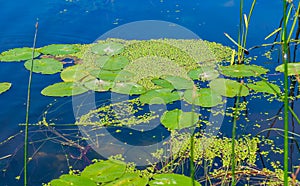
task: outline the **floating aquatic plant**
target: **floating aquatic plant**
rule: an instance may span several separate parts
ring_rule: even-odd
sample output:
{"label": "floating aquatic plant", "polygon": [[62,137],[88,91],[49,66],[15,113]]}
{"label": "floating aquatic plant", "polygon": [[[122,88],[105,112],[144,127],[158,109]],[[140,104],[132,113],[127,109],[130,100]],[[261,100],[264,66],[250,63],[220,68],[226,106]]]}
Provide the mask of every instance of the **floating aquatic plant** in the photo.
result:
{"label": "floating aquatic plant", "polygon": [[[25,47],[23,48],[16,48],[6,51],[2,52],[0,55],[0,61],[5,62],[17,62],[31,59],[32,57],[32,48]],[[34,56],[34,58],[39,56],[40,54],[39,52],[35,51]]]}
{"label": "floating aquatic plant", "polygon": [[120,56],[112,56],[114,57],[110,57],[107,61],[106,60],[102,67],[103,69],[108,70],[115,71],[123,69],[129,62],[129,61],[126,57]]}
{"label": "floating aquatic plant", "polygon": [[[46,74],[54,74],[59,72],[63,69],[63,65],[61,62],[51,58],[45,58],[41,59],[35,59],[33,62],[33,72],[37,73]],[[25,62],[24,65],[27,70],[30,70],[31,68],[32,62],[33,61],[29,60]]]}
{"label": "floating aquatic plant", "polygon": [[42,53],[45,54],[54,55],[52,56],[62,55],[73,54],[79,51],[79,48],[74,44],[50,44],[52,45],[48,45],[41,48],[38,50]]}
{"label": "floating aquatic plant", "polygon": [[158,174],[153,176],[153,180],[150,181],[149,184],[151,186],[171,185],[191,185],[200,186],[200,183],[199,183],[195,181],[193,185],[193,181],[191,178],[184,175],[176,174],[172,174],[168,173],[170,174]]}
{"label": "floating aquatic plant", "polygon": [[0,94],[1,94],[7,91],[11,88],[12,84],[7,82],[1,82],[0,85]]}
{"label": "floating aquatic plant", "polygon": [[256,92],[260,92],[265,93],[277,95],[277,93],[280,93],[281,91],[279,86],[275,84],[263,81],[259,81],[257,82],[256,82],[252,84],[247,84],[248,87]]}
{"label": "floating aquatic plant", "polygon": [[90,71],[91,74],[98,78],[102,80],[108,81],[121,82],[127,82],[132,80],[132,77],[134,77],[134,74],[125,70],[117,71],[112,71],[97,69],[93,69],[95,70]]}
{"label": "floating aquatic plant", "polygon": [[61,97],[77,95],[81,94],[88,91],[88,89],[83,87],[83,86],[77,83],[69,82],[59,82],[61,83],[56,83],[47,87],[42,90],[42,95],[48,96]]}
{"label": "floating aquatic plant", "polygon": [[180,93],[176,91],[171,91],[174,89],[164,88],[162,89],[156,89],[147,91],[146,93],[141,95],[139,98],[141,102],[141,103],[152,104],[167,104],[181,99],[181,97]]}
{"label": "floating aquatic plant", "polygon": [[61,79],[65,82],[78,82],[82,81],[86,79],[86,80],[90,80],[92,78],[87,78],[91,76],[90,75],[88,71],[87,72],[86,67],[80,64],[76,65],[70,66],[64,69],[63,70],[60,74]]}
{"label": "floating aquatic plant", "polygon": [[133,95],[137,95],[142,94],[146,92],[146,90],[143,86],[136,83],[130,82],[126,83],[128,82],[118,82],[120,83],[115,83],[114,87],[110,90],[113,92],[122,94]]}
{"label": "floating aquatic plant", "polygon": [[181,110],[177,109],[175,109],[173,110],[164,112],[160,120],[163,125],[170,130],[174,130],[181,129],[193,126],[198,122],[199,118],[199,114],[198,114],[194,112],[185,112]]}
{"label": "floating aquatic plant", "polygon": [[194,85],[194,83],[191,79],[187,79],[182,77],[176,76],[167,75],[167,76],[162,77],[162,79],[166,81],[171,83],[173,85],[174,89],[180,90],[187,89],[192,89]]}
{"label": "floating aquatic plant", "polygon": [[110,182],[104,185],[107,186],[124,186],[128,185],[139,186],[146,186],[148,182],[148,178],[144,177],[142,177],[137,173],[124,173],[121,177],[114,181]]}
{"label": "floating aquatic plant", "polygon": [[119,43],[114,42],[110,42],[108,43],[98,43],[91,47],[91,50],[94,54],[103,55],[111,56],[116,55],[124,51],[124,47],[125,46]]}
{"label": "floating aquatic plant", "polygon": [[192,70],[191,69],[188,73],[188,75],[191,79],[196,80],[207,81],[218,78],[220,73],[211,66],[202,66]]}
{"label": "floating aquatic plant", "polygon": [[[212,80],[209,84],[210,88],[221,95],[228,97],[234,97],[238,95],[242,96],[246,96],[249,95],[249,91],[247,87],[236,81],[228,79],[220,78]],[[240,88],[242,86],[241,90],[240,92]]]}
{"label": "floating aquatic plant", "polygon": [[93,181],[90,179],[86,177],[75,175],[70,175],[66,174],[61,176],[60,175],[59,179],[55,179],[50,182],[50,185],[53,186],[67,186],[65,185],[80,186],[84,185],[87,186],[97,186],[97,184]]}
{"label": "floating aquatic plant", "polygon": [[[296,62],[298,63],[289,63],[287,64],[288,70],[288,76],[295,75],[299,75],[300,73],[300,62]],[[280,72],[284,72],[284,64],[282,64],[280,65],[275,68],[275,70]]]}
{"label": "floating aquatic plant", "polygon": [[225,76],[234,77],[248,77],[252,76],[254,77],[259,76],[263,74],[266,74],[269,70],[264,68],[260,66],[255,65],[251,65],[239,64],[239,65],[221,66],[220,65],[220,69],[221,73],[225,75]]}
{"label": "floating aquatic plant", "polygon": [[[186,90],[184,93],[184,98],[188,103],[197,105],[203,107],[213,107],[218,105],[222,103],[222,96],[218,93],[214,91],[210,88],[201,88],[201,89],[194,92],[193,91],[195,90]],[[195,98],[192,97],[195,96]]]}
{"label": "floating aquatic plant", "polygon": [[89,88],[87,89],[99,92],[103,92],[108,91],[113,87],[114,87],[115,84],[116,83],[107,81],[99,80],[95,78],[95,79],[88,81],[84,82],[84,87]]}

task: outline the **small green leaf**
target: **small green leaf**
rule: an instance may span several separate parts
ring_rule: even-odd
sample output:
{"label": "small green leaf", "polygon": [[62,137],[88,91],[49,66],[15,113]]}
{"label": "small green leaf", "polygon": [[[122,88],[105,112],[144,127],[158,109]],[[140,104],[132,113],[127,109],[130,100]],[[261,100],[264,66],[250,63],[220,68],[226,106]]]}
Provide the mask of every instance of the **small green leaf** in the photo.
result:
{"label": "small green leaf", "polygon": [[[37,73],[46,74],[54,74],[59,72],[63,69],[63,65],[61,62],[51,58],[45,58],[41,59],[37,59],[33,61],[33,72]],[[25,62],[24,65],[27,70],[30,70],[31,68],[32,61],[30,60],[29,60]]]}
{"label": "small green leaf", "polygon": [[122,177],[114,181],[104,185],[107,186],[146,186],[148,182],[148,179],[143,177],[141,177],[136,173],[125,173]]}
{"label": "small green leaf", "polygon": [[101,55],[105,55],[109,56],[116,55],[120,53],[124,50],[124,46],[122,44],[113,42],[111,42],[109,43],[102,44],[102,43],[95,44],[95,45],[91,47],[91,51],[95,54]]}
{"label": "small green leaf", "polygon": [[171,130],[181,129],[193,126],[198,122],[199,118],[199,114],[192,112],[183,112],[183,111],[178,109],[174,109],[174,110],[164,112],[164,113],[161,118],[161,123],[167,128]]}
{"label": "small green leaf", "polygon": [[77,83],[69,82],[59,82],[61,83],[56,83],[47,87],[42,90],[42,95],[49,96],[60,97],[78,95],[88,91],[88,89],[84,88],[84,87]]}
{"label": "small green leaf", "polygon": [[[192,184],[192,180],[191,178],[184,175],[176,174],[157,174],[153,176],[153,181],[152,179],[149,183],[150,186],[160,186],[164,185],[175,186],[182,186],[186,185],[186,186],[190,185],[194,185]],[[195,181],[195,186],[200,186],[200,183],[199,183]]]}
{"label": "small green leaf", "polygon": [[116,84],[113,82],[106,81],[95,79],[91,80],[86,82],[84,82],[84,86],[90,90],[96,91],[99,92],[104,92],[109,90]]}
{"label": "small green leaf", "polygon": [[208,67],[204,66],[205,67],[200,67],[196,69],[194,69],[190,71],[189,71],[188,75],[191,79],[195,80],[208,81],[214,79],[216,79],[219,75],[218,71],[216,70],[212,67]]}
{"label": "small green leaf", "polygon": [[77,65],[70,66],[64,69],[63,70],[60,75],[62,80],[65,82],[84,82],[89,81],[94,79],[96,78],[91,75],[90,74],[85,66],[79,64]]}
{"label": "small green leaf", "polygon": [[[220,78],[212,80],[209,84],[210,88],[221,95],[228,97],[234,97],[238,95],[242,96],[246,96],[249,95],[249,91],[247,87],[236,81],[228,79],[227,79]],[[239,87],[243,86],[242,87],[242,88]],[[241,88],[241,92],[240,90]]]}
{"label": "small green leaf", "polygon": [[40,49],[40,53],[41,52],[44,54],[55,55],[53,56],[60,55],[64,55],[71,54],[75,53],[79,51],[79,49],[76,45],[72,44],[50,44],[52,45],[45,46]]}
{"label": "small green leaf", "polygon": [[203,107],[212,107],[222,104],[222,96],[216,92],[215,92],[210,88],[202,88],[202,89],[195,91],[194,94],[195,98],[193,100],[193,90],[186,90],[184,93],[184,98],[188,103],[197,105]]}
{"label": "small green leaf", "polygon": [[[296,62],[298,63],[288,63],[288,76],[295,75],[299,75],[300,73],[300,62]],[[277,66],[275,70],[280,72],[284,72],[284,64],[280,64],[282,65]]]}
{"label": "small green leaf", "polygon": [[234,77],[251,77],[251,76],[255,77],[259,76],[263,74],[266,74],[269,70],[264,68],[260,66],[254,65],[250,65],[241,64],[237,65],[223,66],[220,67],[221,73],[225,75],[225,76]]}
{"label": "small green leaf", "polygon": [[252,84],[251,84],[246,85],[251,89],[252,89],[256,92],[260,92],[265,93],[277,95],[277,93],[280,93],[281,91],[279,86],[275,84],[269,83],[268,81],[268,83],[263,81],[259,81]]}
{"label": "small green leaf", "polygon": [[118,71],[111,71],[99,69],[95,69],[95,70],[90,71],[90,74],[102,80],[106,81],[123,82],[127,82],[131,80],[134,75],[133,73],[124,70]]}
{"label": "small green leaf", "polygon": [[[16,48],[6,51],[2,52],[0,55],[0,61],[5,62],[17,62],[32,59],[32,48],[25,47],[23,48]],[[34,58],[39,56],[40,54],[39,52],[35,51],[34,56]]]}
{"label": "small green leaf", "polygon": [[10,89],[12,84],[7,82],[4,82],[0,83],[0,94],[1,94],[9,90]]}
{"label": "small green leaf", "polygon": [[126,82],[123,83],[121,82],[117,83],[115,83],[115,86],[110,90],[113,92],[123,94],[133,95],[137,95],[142,94],[146,92],[146,89],[141,85],[131,82],[126,83]]}
{"label": "small green leaf", "polygon": [[97,186],[97,184],[90,179],[85,177],[74,175],[69,175],[65,174],[67,175],[62,175],[59,179],[55,179],[50,182],[50,185],[53,186],[84,186]]}
{"label": "small green leaf", "polygon": [[123,69],[129,62],[130,61],[126,58],[122,56],[113,56],[115,57],[110,57],[105,63],[102,68],[106,70],[115,71]]}
{"label": "small green leaf", "polygon": [[177,76],[173,76],[167,75],[169,76],[166,76],[162,78],[161,79],[165,80],[171,84],[172,84],[174,88],[178,90],[187,89],[192,89],[194,85],[194,83],[191,79],[187,79],[182,77]]}
{"label": "small green leaf", "polygon": [[172,89],[165,88],[163,89],[155,89],[147,91],[146,93],[141,95],[140,98],[141,103],[148,104],[166,104],[171,103],[173,102],[181,99],[181,96],[179,92],[175,91],[172,92]]}

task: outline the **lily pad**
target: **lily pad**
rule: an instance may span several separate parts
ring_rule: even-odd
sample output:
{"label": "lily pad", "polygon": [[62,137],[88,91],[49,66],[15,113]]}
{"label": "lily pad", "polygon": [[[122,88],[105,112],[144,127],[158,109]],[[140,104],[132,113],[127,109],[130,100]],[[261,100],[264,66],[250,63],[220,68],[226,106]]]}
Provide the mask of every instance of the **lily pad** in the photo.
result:
{"label": "lily pad", "polygon": [[[187,79],[182,77],[176,76],[166,76],[162,78],[161,79],[165,80],[173,85],[174,89],[180,90],[187,89],[192,89],[194,85],[194,83],[191,79]],[[162,83],[161,84],[162,86]]]}
{"label": "lily pad", "polygon": [[107,81],[99,80],[95,78],[94,80],[91,80],[84,83],[84,86],[90,90],[96,91],[98,92],[102,92],[109,91],[115,84],[116,83]]}
{"label": "lily pad", "polygon": [[220,69],[222,74],[226,75],[224,76],[235,77],[249,77],[253,76],[254,77],[264,74],[266,74],[269,70],[264,68],[260,66],[254,65],[249,65],[241,64],[239,65],[221,66]]}
{"label": "lily pad", "polygon": [[95,54],[101,55],[105,55],[109,56],[116,55],[122,52],[123,52],[124,48],[124,46],[122,44],[113,42],[109,42],[111,43],[103,43],[105,44],[101,43],[95,44],[95,45],[91,47],[91,51]]}
{"label": "lily pad", "polygon": [[146,92],[146,89],[141,85],[131,82],[125,83],[127,82],[121,83],[123,82],[117,82],[119,83],[115,83],[115,86],[110,90],[113,92],[123,94],[133,95],[137,95],[142,94]]}
{"label": "lily pad", "polygon": [[1,94],[9,90],[10,89],[12,84],[7,82],[4,82],[0,83],[0,94]]}
{"label": "lily pad", "polygon": [[209,84],[210,88],[221,95],[228,97],[234,97],[238,95],[242,96],[246,96],[249,95],[249,91],[247,87],[236,81],[228,79],[227,79],[220,78],[212,80]]}
{"label": "lily pad", "polygon": [[215,79],[219,76],[219,72],[212,67],[208,67],[204,66],[206,67],[200,67],[196,69],[194,69],[188,72],[188,76],[192,79],[194,80],[209,81],[213,79]]}
{"label": "lily pad", "polygon": [[56,83],[47,87],[43,89],[41,93],[46,96],[62,97],[69,96],[78,95],[88,91],[89,90],[85,88],[81,85],[76,83],[70,82],[59,82],[61,83]]}
{"label": "lily pad", "polygon": [[[298,63],[288,63],[288,76],[295,75],[299,75],[300,73],[300,62],[296,62]],[[284,65],[282,64],[278,66],[277,66],[275,70],[280,72],[284,72]]]}
{"label": "lily pad", "polygon": [[67,175],[61,175],[59,179],[55,179],[50,182],[50,185],[53,186],[83,186],[81,185],[88,186],[97,186],[97,184],[90,179],[85,177],[74,175],[69,175],[65,174]]}
{"label": "lily pad", "polygon": [[167,104],[181,99],[181,96],[179,92],[175,91],[172,92],[173,89],[163,88],[165,89],[158,89],[150,90],[144,94],[141,95],[140,98],[139,97],[141,103],[148,104]]}
{"label": "lily pad", "polygon": [[74,66],[70,66],[64,69],[63,70],[60,75],[62,80],[65,82],[84,82],[89,81],[94,79],[96,78],[91,75],[90,75],[87,69],[82,65],[72,65]]}
{"label": "lily pad", "polygon": [[146,186],[148,182],[148,179],[144,177],[140,177],[137,173],[125,173],[122,177],[114,181],[104,185],[107,186]]}
{"label": "lily pad", "polygon": [[52,45],[48,45],[41,48],[40,51],[41,52],[44,54],[54,55],[54,56],[58,55],[62,55],[73,54],[79,51],[80,50],[76,45],[72,44],[50,44]]}
{"label": "lily pad", "polygon": [[104,183],[108,182],[113,181],[119,178],[124,174],[126,169],[126,165],[125,163],[114,160],[108,160],[106,161],[101,161],[88,166],[82,171],[81,176],[86,177],[96,182],[100,183]]}
{"label": "lily pad", "polygon": [[111,57],[103,64],[102,68],[106,70],[116,71],[119,70],[123,69],[129,62],[129,61],[126,57],[120,56],[113,56],[115,57]]}
{"label": "lily pad", "polygon": [[260,92],[265,93],[277,95],[277,93],[280,93],[281,91],[279,86],[275,84],[263,81],[259,81],[252,84],[248,84],[247,86],[251,89],[252,89],[256,92]]}
{"label": "lily pad", "polygon": [[[191,178],[184,175],[174,174],[157,174],[153,176],[153,181],[152,179],[149,183],[150,186],[159,186],[164,185],[175,186],[192,185],[192,180]],[[195,186],[200,186],[200,183],[195,181]]]}
{"label": "lily pad", "polygon": [[172,89],[173,91],[174,87],[169,81],[168,81],[164,79],[156,78],[152,79],[151,82],[152,82],[156,85],[161,87],[164,88]]}
{"label": "lily pad", "polygon": [[[37,59],[33,61],[33,68],[33,72],[37,73],[46,74],[54,74],[59,72],[63,69],[63,65],[61,62],[51,58],[45,58],[43,59]],[[32,62],[31,60],[29,60],[25,62],[24,65],[27,70],[31,70],[31,66]]]}
{"label": "lily pad", "polygon": [[[25,47],[23,48],[16,48],[6,51],[2,52],[0,55],[0,61],[5,62],[17,62],[32,59],[32,48]],[[39,52],[35,51],[34,56],[34,58],[39,56],[40,54]]]}
{"label": "lily pad", "polygon": [[215,92],[210,88],[202,88],[202,89],[195,91],[194,95],[195,97],[193,100],[193,90],[186,90],[184,93],[184,98],[188,103],[197,105],[203,107],[212,107],[222,104],[222,96],[219,94]]}
{"label": "lily pad", "polygon": [[192,112],[183,112],[183,111],[178,109],[174,109],[174,110],[164,112],[160,120],[163,125],[167,128],[171,130],[181,129],[193,126],[198,122],[199,118],[199,114]]}
{"label": "lily pad", "polygon": [[120,71],[111,71],[98,69],[98,70],[91,71],[90,73],[94,76],[102,80],[108,81],[121,82],[126,82],[131,80],[134,75],[133,73],[124,70]]}

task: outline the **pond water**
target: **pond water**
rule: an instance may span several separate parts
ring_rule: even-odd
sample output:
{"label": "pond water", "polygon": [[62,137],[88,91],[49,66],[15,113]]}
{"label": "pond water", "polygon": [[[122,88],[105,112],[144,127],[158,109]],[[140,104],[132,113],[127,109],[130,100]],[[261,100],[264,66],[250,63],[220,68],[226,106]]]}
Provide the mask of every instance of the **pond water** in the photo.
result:
{"label": "pond water", "polygon": [[[19,47],[32,47],[36,21],[38,18],[39,24],[37,39],[37,47],[53,44],[89,44],[94,42],[101,36],[106,38],[104,34],[120,26],[133,22],[151,20],[164,21],[179,25],[189,30],[203,40],[214,41],[233,48],[237,47],[224,35],[224,31],[234,38],[238,36],[239,12],[239,0],[202,1],[196,0],[183,1],[179,0],[91,0],[25,0],[15,0],[13,1],[1,1],[0,24],[0,52]],[[2,106],[0,114],[0,124],[1,128],[0,135],[0,185],[22,185],[23,157],[23,145],[24,125],[26,109],[27,87],[29,71],[24,68],[23,63],[0,63],[0,82],[12,82],[12,89],[0,95],[0,102]],[[29,185],[33,186],[48,182],[64,173],[68,173],[68,165],[80,169],[89,164],[93,158],[102,158],[99,154],[87,148],[87,157],[74,158],[80,154],[79,149],[59,144],[65,137],[75,141],[79,139],[80,133],[76,127],[53,127],[67,136],[59,137],[59,141],[55,141],[57,134],[49,129],[37,126],[30,126],[29,153],[34,155],[29,164]],[[58,124],[71,124],[75,122],[71,97],[58,98],[48,97],[41,95],[41,90],[59,80],[59,74],[49,75],[33,74],[30,114],[30,123],[36,123],[42,120],[46,113],[48,122],[54,122]],[[280,22],[283,2],[258,0],[251,21],[247,43],[247,48],[265,43],[264,38],[277,28]],[[265,97],[261,99],[249,100],[247,107],[249,122],[237,129],[238,135],[247,134],[255,135],[273,125],[280,128],[284,125],[282,120],[276,120],[274,124],[271,118],[281,114],[283,103],[278,101],[269,102]],[[273,61],[261,56],[268,50],[264,48],[250,51],[250,56],[259,56],[257,60],[250,63],[264,66],[270,70],[268,79],[278,81],[284,77],[273,69],[280,64],[275,56]],[[219,131],[225,136],[231,137],[232,122],[230,117],[225,117]],[[154,133],[162,136],[168,134],[158,127],[153,131],[146,133],[140,143],[150,143],[155,144],[159,139],[144,142]],[[111,94],[102,93],[95,95],[99,105],[103,102],[110,102]],[[293,165],[298,165],[300,156],[295,145],[292,157]],[[139,37],[146,39],[152,39],[139,32],[136,37],[123,39],[141,39]],[[299,101],[293,104],[296,115],[300,113],[300,106]],[[235,99],[228,98],[226,107],[233,107]],[[249,11],[252,2],[245,1],[245,12]],[[272,159],[281,161],[283,154],[273,155]],[[300,130],[297,124],[293,124],[292,129],[296,133]],[[276,140],[279,135],[275,132],[271,132],[271,138]],[[282,147],[283,140],[281,136],[275,143]],[[138,142],[125,135],[131,143]],[[168,105],[169,109],[176,106],[176,103]],[[258,123],[262,126],[260,128],[252,127]],[[81,146],[88,145],[82,141]],[[21,176],[20,180],[15,178]],[[67,159],[65,155],[70,155]]]}

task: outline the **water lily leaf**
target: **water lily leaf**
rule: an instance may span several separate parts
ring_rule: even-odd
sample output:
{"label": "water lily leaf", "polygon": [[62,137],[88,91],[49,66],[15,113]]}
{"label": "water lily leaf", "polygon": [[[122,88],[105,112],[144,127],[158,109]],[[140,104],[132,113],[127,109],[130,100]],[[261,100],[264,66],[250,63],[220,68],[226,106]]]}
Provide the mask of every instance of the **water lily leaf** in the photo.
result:
{"label": "water lily leaf", "polygon": [[222,96],[210,88],[203,88],[199,90],[196,90],[194,94],[195,98],[193,100],[193,90],[186,90],[184,93],[184,98],[188,103],[197,105],[203,107],[213,107],[218,105],[222,103]]}
{"label": "water lily leaf", "polygon": [[[33,72],[37,73],[46,74],[54,74],[59,72],[63,69],[63,65],[61,62],[51,58],[45,58],[41,59],[37,59],[33,61]],[[24,65],[27,70],[30,70],[31,68],[32,61],[30,60],[29,60],[25,62]]]}
{"label": "water lily leaf", "polygon": [[165,89],[155,89],[147,91],[146,93],[141,95],[139,98],[141,103],[148,104],[167,104],[181,99],[181,96],[179,92],[174,91],[172,92],[173,89],[163,88]]}
{"label": "water lily leaf", "polygon": [[101,161],[88,166],[82,171],[81,176],[86,177],[96,182],[100,183],[104,183],[116,180],[118,178],[122,177],[122,176],[125,172],[126,168],[126,164],[122,162],[114,160],[108,160],[104,161]]}
{"label": "water lily leaf", "polygon": [[53,186],[83,186],[81,185],[88,186],[97,186],[97,184],[90,179],[85,177],[75,175],[71,175],[65,174],[67,175],[61,175],[59,179],[55,179],[50,182],[50,185]]}
{"label": "water lily leaf", "polygon": [[263,81],[259,81],[252,84],[248,84],[247,86],[251,89],[252,89],[256,92],[260,92],[265,93],[277,95],[277,91],[279,94],[281,91],[279,86],[275,84]]}
{"label": "water lily leaf", "polygon": [[84,83],[84,86],[90,90],[96,91],[99,92],[104,92],[110,90],[115,84],[116,83],[107,81],[99,80],[95,78],[95,79],[88,81]]}
{"label": "water lily leaf", "polygon": [[[300,62],[296,62],[298,63],[288,63],[288,76],[295,75],[299,75],[300,73]],[[278,66],[275,69],[275,70],[280,72],[284,72],[284,64],[282,64]]]}
{"label": "water lily leaf", "polygon": [[[176,185],[180,186],[185,185],[194,185],[192,184],[192,180],[191,178],[184,175],[174,174],[157,174],[153,176],[154,179],[149,182],[149,185],[152,186],[171,185],[169,186]],[[200,186],[200,183],[195,181],[195,186]]]}
{"label": "water lily leaf", "polygon": [[55,55],[53,56],[59,55],[63,55],[72,54],[78,52],[80,50],[76,45],[72,44],[50,44],[52,45],[48,45],[41,48],[40,51],[41,52],[44,54]]}
{"label": "water lily leaf", "polygon": [[[220,78],[212,80],[209,84],[210,88],[221,95],[228,97],[234,97],[238,95],[242,96],[246,96],[249,95],[249,91],[247,87],[246,87],[240,83],[239,82],[228,79],[227,79]],[[240,86],[242,86],[241,91],[240,90]]]}
{"label": "water lily leaf", "polygon": [[[6,51],[2,52],[0,55],[0,61],[5,62],[18,62],[20,61],[32,59],[32,48],[25,47],[23,48],[16,48]],[[34,56],[34,58],[39,56],[40,54],[39,52],[35,51]]]}
{"label": "water lily leaf", "polygon": [[122,52],[123,52],[124,48],[124,46],[122,44],[113,42],[109,42],[111,43],[106,43],[104,44],[100,43],[95,45],[91,47],[91,51],[95,54],[104,55],[113,56],[111,55],[116,55]]}
{"label": "water lily leaf", "polygon": [[129,62],[129,61],[126,57],[120,56],[113,56],[115,57],[111,57],[104,63],[106,64],[103,64],[102,68],[106,70],[116,71],[119,70],[123,69]]}
{"label": "water lily leaf", "polygon": [[7,82],[4,82],[0,83],[0,94],[1,94],[9,90],[10,89],[12,84]]}
{"label": "water lily leaf", "polygon": [[199,118],[199,114],[192,112],[183,112],[183,111],[178,109],[174,109],[174,110],[164,112],[160,120],[163,125],[167,128],[171,130],[181,129],[193,126],[194,125],[198,122]]}
{"label": "water lily leaf", "polygon": [[76,65],[70,66],[64,69],[63,70],[60,75],[62,80],[65,82],[84,82],[89,81],[94,79],[96,78],[91,75],[90,74],[88,70],[85,66],[78,64],[80,65]]}
{"label": "water lily leaf", "polygon": [[99,79],[107,81],[122,82],[126,82],[131,80],[134,75],[133,73],[124,70],[120,71],[111,71],[105,70],[97,69],[93,71],[91,71],[91,73],[92,75],[99,78]]}
{"label": "water lily leaf", "polygon": [[[173,85],[174,88],[178,90],[187,89],[192,89],[194,85],[194,83],[191,79],[187,79],[182,77],[176,76],[166,76],[162,78],[161,79],[165,80]],[[159,84],[162,85],[163,85],[163,83]]]}
{"label": "water lily leaf", "polygon": [[208,67],[204,66],[205,67],[200,67],[196,69],[194,69],[188,72],[188,76],[192,79],[194,80],[209,81],[213,79],[215,79],[219,76],[219,72],[212,67]]}
{"label": "water lily leaf", "polygon": [[137,95],[142,94],[146,92],[146,89],[141,85],[131,82],[125,83],[127,82],[122,83],[124,82],[117,82],[119,83],[115,83],[115,86],[110,90],[113,92],[123,94],[133,95]]}
{"label": "water lily leaf", "polygon": [[241,64],[239,65],[221,66],[220,69],[222,74],[226,75],[224,76],[235,77],[248,77],[253,76],[255,77],[264,74],[266,74],[269,70],[264,68],[260,66],[254,65],[249,65]]}
{"label": "water lily leaf", "polygon": [[56,83],[47,87],[42,90],[42,95],[49,96],[61,97],[68,96],[78,95],[88,91],[88,89],[84,88],[84,87],[77,83],[69,82],[59,82],[61,83]]}
{"label": "water lily leaf", "polygon": [[164,88],[172,89],[173,91],[174,87],[171,82],[167,81],[168,80],[157,78],[155,78],[150,81],[154,83],[154,84]]}
{"label": "water lily leaf", "polygon": [[104,185],[107,186],[146,186],[148,182],[148,179],[143,177],[141,177],[136,173],[125,173],[122,177],[114,181]]}

